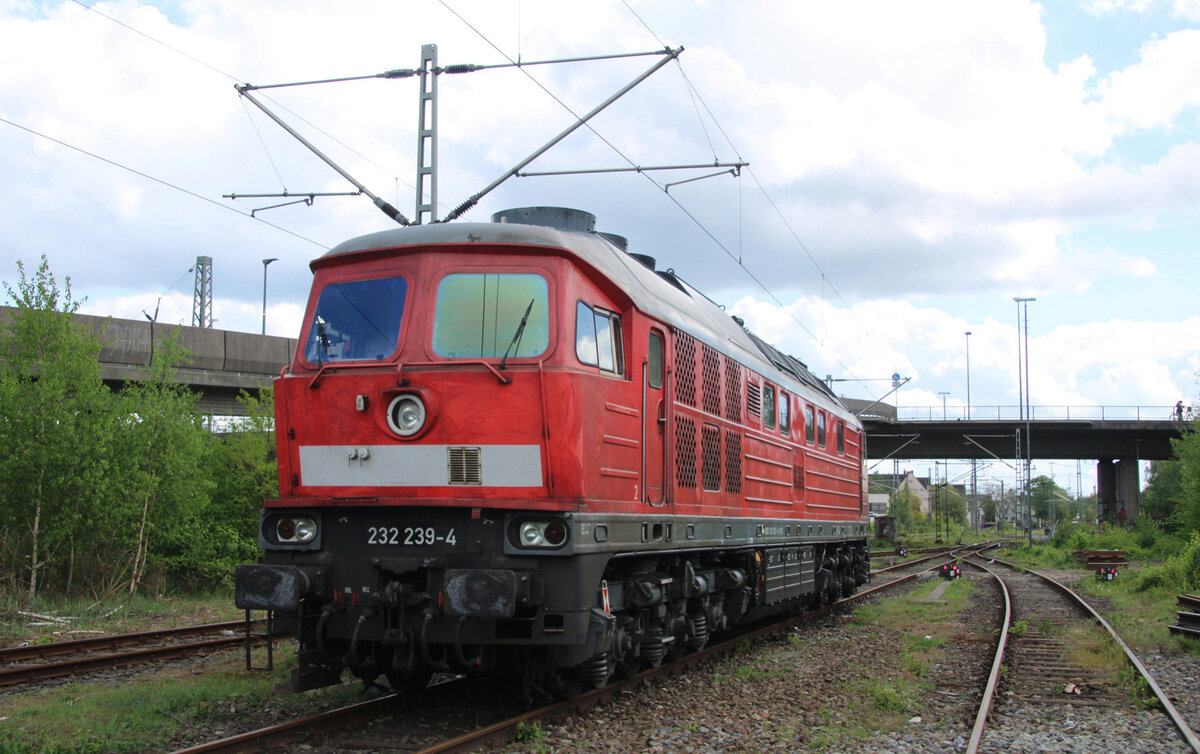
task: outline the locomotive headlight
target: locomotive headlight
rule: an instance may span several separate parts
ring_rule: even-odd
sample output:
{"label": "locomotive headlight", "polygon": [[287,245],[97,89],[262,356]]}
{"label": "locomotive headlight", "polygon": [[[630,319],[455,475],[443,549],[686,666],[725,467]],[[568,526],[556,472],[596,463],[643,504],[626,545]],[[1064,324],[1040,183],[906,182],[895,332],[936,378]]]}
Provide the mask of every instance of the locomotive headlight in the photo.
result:
{"label": "locomotive headlight", "polygon": [[397,434],[403,437],[409,437],[418,433],[425,424],[427,416],[426,406],[419,396],[409,393],[395,396],[388,408],[387,419],[389,427]]}
{"label": "locomotive headlight", "polygon": [[520,535],[521,543],[526,546],[533,547],[545,545],[544,524],[535,522],[526,522],[520,526]]}
{"label": "locomotive headlight", "polygon": [[274,511],[263,508],[260,512],[259,545],[265,549],[315,550],[321,548],[321,517],[319,513],[306,511]]}
{"label": "locomotive headlight", "polygon": [[315,538],[317,531],[316,521],[306,518],[296,519],[295,526],[295,540],[302,543],[310,542]]}
{"label": "locomotive headlight", "polygon": [[523,548],[557,548],[563,545],[568,537],[568,530],[563,521],[555,520],[528,520],[520,522],[516,529],[516,546]]}
{"label": "locomotive headlight", "polygon": [[317,535],[317,525],[314,519],[308,518],[294,518],[287,517],[277,520],[275,531],[278,541],[282,543],[310,543]]}

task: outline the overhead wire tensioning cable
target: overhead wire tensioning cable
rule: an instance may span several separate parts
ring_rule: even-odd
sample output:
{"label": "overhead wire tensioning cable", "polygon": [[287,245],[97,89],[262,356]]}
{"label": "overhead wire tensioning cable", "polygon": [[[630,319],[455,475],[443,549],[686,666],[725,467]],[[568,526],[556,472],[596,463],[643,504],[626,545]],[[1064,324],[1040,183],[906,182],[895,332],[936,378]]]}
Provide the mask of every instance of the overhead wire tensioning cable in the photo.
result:
{"label": "overhead wire tensioning cable", "polygon": [[[820,265],[792,227],[769,193],[755,174],[748,166],[747,170],[763,195],[767,200],[794,239],[821,277],[823,287],[826,283],[833,290],[834,294],[862,329],[869,336],[874,337],[869,328],[862,322],[829,279]],[[733,144],[729,136],[722,127],[703,97],[690,81],[680,62],[676,60],[677,67],[686,84],[693,98],[693,103],[697,98],[728,145],[733,149],[739,160],[742,159],[740,152]],[[629,4],[628,0],[621,0],[629,12],[658,43],[662,44],[662,39]],[[811,331],[789,312],[789,316],[811,335]],[[739,254],[736,260],[741,268],[746,269]],[[835,358],[838,364],[849,373],[849,368],[839,360]],[[774,300],[778,300],[768,291]],[[707,129],[705,133],[707,138]]]}

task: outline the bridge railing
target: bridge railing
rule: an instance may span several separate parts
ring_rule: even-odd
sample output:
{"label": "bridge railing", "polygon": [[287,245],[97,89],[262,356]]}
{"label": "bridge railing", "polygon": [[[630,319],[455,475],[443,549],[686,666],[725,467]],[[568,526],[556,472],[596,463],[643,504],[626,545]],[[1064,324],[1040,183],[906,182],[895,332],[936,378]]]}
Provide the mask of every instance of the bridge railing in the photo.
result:
{"label": "bridge railing", "polygon": [[[1174,406],[1047,406],[1034,405],[1030,407],[1030,421],[1168,421],[1180,419]],[[1019,405],[972,405],[968,411],[966,406],[897,406],[897,421],[950,421],[963,420],[986,421],[1018,421],[1025,418]],[[1192,418],[1190,413],[1185,413],[1184,419]]]}

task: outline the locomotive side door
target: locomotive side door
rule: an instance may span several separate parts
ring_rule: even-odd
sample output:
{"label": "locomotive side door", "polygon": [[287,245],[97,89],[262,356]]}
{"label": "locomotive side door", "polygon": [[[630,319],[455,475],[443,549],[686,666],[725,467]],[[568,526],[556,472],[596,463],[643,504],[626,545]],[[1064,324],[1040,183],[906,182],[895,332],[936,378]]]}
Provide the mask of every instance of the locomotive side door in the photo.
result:
{"label": "locomotive side door", "polygon": [[660,506],[666,503],[664,484],[665,456],[666,405],[664,391],[666,373],[665,356],[665,340],[661,330],[651,328],[648,334],[646,357],[643,366],[642,391],[643,437],[643,500],[653,506]]}

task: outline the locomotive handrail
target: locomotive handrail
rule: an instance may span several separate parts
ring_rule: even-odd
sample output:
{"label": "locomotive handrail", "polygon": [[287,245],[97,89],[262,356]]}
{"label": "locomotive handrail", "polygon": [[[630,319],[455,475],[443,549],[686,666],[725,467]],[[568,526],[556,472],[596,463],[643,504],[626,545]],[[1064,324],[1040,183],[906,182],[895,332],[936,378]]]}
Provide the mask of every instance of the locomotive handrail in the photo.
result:
{"label": "locomotive handrail", "polygon": [[449,365],[481,365],[491,372],[498,380],[502,384],[511,384],[511,379],[502,374],[488,362],[483,360],[455,360],[453,361],[427,361],[400,363],[397,366],[397,382],[400,382],[403,372],[406,367],[445,367]]}
{"label": "locomotive handrail", "polygon": [[323,364],[310,382],[308,386],[309,389],[314,389],[318,387],[320,379],[322,378],[327,370],[333,371],[340,368],[344,365],[328,364]]}

